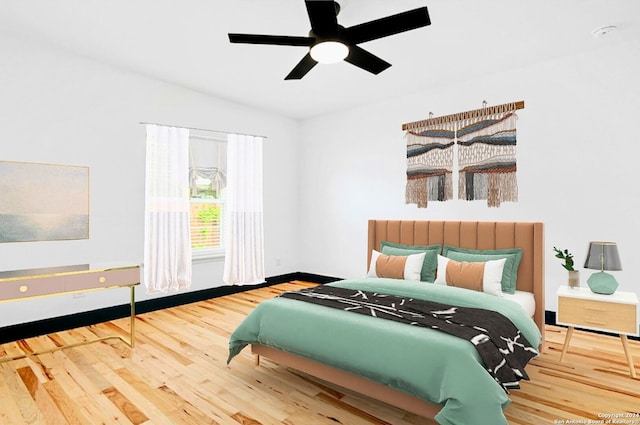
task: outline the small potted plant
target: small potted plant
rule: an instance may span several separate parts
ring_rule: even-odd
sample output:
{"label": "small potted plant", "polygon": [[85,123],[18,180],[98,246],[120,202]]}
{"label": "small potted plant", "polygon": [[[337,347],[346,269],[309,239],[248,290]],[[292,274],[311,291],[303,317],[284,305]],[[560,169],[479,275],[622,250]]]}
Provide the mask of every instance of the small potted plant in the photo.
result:
{"label": "small potted plant", "polygon": [[555,257],[563,260],[565,262],[561,265],[568,271],[568,285],[572,288],[579,287],[579,271],[574,269],[574,264],[573,255],[566,249],[562,250],[554,247]]}

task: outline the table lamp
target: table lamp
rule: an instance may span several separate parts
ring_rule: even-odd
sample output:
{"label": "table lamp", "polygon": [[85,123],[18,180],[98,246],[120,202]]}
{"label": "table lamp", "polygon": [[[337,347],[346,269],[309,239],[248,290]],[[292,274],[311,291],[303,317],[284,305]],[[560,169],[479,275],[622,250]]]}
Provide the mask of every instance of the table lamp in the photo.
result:
{"label": "table lamp", "polygon": [[604,294],[608,295],[613,294],[618,286],[616,279],[610,274],[604,271],[618,271],[622,269],[617,247],[616,242],[595,242],[591,241],[589,247],[584,267],[590,269],[601,270],[594,273],[588,278],[587,283],[592,292],[600,294]]}

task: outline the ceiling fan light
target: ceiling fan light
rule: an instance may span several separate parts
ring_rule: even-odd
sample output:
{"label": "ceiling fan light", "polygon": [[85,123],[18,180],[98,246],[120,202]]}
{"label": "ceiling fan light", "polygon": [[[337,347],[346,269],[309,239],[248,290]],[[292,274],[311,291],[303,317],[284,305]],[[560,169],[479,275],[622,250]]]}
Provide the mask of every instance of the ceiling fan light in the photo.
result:
{"label": "ceiling fan light", "polygon": [[349,55],[349,47],[343,43],[336,41],[323,41],[311,47],[310,52],[311,57],[317,62],[322,63],[336,63],[342,61]]}

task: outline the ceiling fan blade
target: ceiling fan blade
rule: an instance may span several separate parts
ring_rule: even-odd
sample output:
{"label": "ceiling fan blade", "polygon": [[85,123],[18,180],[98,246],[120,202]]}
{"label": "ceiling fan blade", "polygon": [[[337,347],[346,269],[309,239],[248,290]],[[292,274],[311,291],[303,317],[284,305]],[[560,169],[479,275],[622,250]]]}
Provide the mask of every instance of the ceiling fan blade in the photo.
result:
{"label": "ceiling fan blade", "polygon": [[348,56],[344,60],[358,67],[377,75],[378,74],[391,66],[389,63],[359,47],[354,45],[349,47],[350,51]]}
{"label": "ceiling fan blade", "polygon": [[332,0],[305,0],[312,31],[316,36],[323,37],[337,36],[339,32],[339,29],[337,21],[337,9],[335,9],[340,7]]}
{"label": "ceiling fan blade", "polygon": [[373,40],[430,25],[431,23],[427,7],[419,8],[365,23],[343,29],[342,33],[344,37],[349,43],[356,44]]}
{"label": "ceiling fan blade", "polygon": [[228,35],[231,43],[261,44],[274,45],[303,46],[307,47],[312,45],[315,41],[314,37],[281,36],[273,35],[245,34],[229,33]]}
{"label": "ceiling fan blade", "polygon": [[285,78],[285,80],[300,79],[306,75],[317,63],[310,55],[308,52],[303,58],[293,69]]}

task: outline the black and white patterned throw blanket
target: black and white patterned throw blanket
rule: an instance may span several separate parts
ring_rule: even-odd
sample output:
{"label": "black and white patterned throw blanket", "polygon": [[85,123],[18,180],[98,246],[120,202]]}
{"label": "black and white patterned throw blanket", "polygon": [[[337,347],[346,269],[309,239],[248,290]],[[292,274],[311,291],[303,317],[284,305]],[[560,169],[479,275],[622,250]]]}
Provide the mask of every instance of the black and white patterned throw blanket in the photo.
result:
{"label": "black and white patterned throw blanket", "polygon": [[529,360],[536,356],[537,352],[509,319],[499,313],[484,309],[452,306],[434,302],[359,290],[326,286],[319,286],[298,291],[285,292],[280,296],[343,310],[404,323],[410,325],[431,328],[468,340],[475,346],[484,363],[485,368],[507,393],[509,389],[520,389],[518,380],[530,380],[524,369]]}

